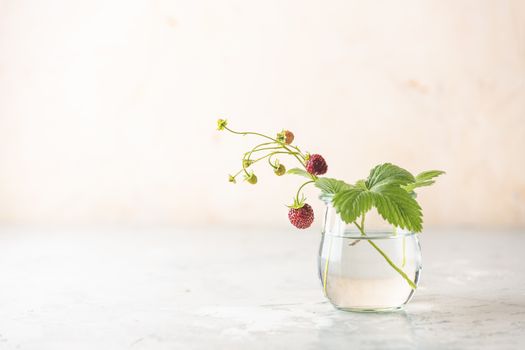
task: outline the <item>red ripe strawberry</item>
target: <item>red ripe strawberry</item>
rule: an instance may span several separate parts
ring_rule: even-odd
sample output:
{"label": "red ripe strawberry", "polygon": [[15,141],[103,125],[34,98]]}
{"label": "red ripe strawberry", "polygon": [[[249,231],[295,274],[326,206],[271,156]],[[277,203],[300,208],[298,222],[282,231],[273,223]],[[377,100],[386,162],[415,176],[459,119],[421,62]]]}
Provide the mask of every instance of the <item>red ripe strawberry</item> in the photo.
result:
{"label": "red ripe strawberry", "polygon": [[313,154],[309,156],[309,157],[306,164],[306,169],[310,174],[317,175],[322,175],[326,173],[328,168],[326,162],[322,156],[318,154]]}
{"label": "red ripe strawberry", "polygon": [[305,229],[311,226],[314,219],[314,213],[312,208],[309,204],[305,204],[299,208],[291,208],[288,213],[288,217],[291,223],[296,227],[300,229]]}
{"label": "red ripe strawberry", "polygon": [[290,144],[292,143],[294,139],[294,134],[290,131],[286,130],[284,131],[285,135],[285,142],[286,144]]}

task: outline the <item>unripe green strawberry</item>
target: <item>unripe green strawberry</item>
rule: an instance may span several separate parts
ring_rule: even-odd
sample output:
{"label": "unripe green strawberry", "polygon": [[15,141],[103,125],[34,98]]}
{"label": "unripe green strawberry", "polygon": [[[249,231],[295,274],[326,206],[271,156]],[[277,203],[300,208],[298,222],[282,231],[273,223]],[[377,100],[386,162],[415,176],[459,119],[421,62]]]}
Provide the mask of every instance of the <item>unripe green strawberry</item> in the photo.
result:
{"label": "unripe green strawberry", "polygon": [[286,173],[286,169],[284,165],[280,164],[274,171],[274,172],[277,176],[281,176],[285,174]]}
{"label": "unripe green strawberry", "polygon": [[252,184],[256,184],[257,182],[257,177],[253,172],[248,175],[245,175],[245,179],[248,183]]}

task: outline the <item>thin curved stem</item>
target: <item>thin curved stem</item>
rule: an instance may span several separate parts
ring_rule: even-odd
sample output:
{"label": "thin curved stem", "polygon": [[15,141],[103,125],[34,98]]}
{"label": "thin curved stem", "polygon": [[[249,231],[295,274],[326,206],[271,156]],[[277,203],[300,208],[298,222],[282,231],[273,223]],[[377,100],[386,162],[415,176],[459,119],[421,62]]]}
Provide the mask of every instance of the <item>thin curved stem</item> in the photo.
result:
{"label": "thin curved stem", "polygon": [[[245,153],[245,155],[250,154],[250,155],[256,152],[268,150],[273,150],[282,149],[282,147],[268,147],[264,148],[256,148],[252,150]],[[261,146],[260,144],[259,146]]]}
{"label": "thin curved stem", "polygon": [[244,167],[243,169],[239,170],[236,174],[232,176],[234,178],[238,176],[238,175],[244,171]]}
{"label": "thin curved stem", "polygon": [[[257,145],[248,152],[246,152],[243,156],[243,161],[242,163],[243,169],[247,176],[248,175],[249,175],[248,171],[246,170],[247,166],[245,164],[245,160],[250,159],[251,156],[253,152],[255,152],[260,147],[268,145],[273,144],[273,142],[268,142],[266,143],[262,143]],[[248,166],[250,165],[249,163]]]}
{"label": "thin curved stem", "polygon": [[330,243],[328,251],[328,256],[325,258],[326,260],[323,275],[323,290],[325,295],[326,295],[327,283],[327,279],[329,264],[331,254],[333,239],[330,235]]}
{"label": "thin curved stem", "polygon": [[296,194],[296,202],[299,203],[299,195],[301,190],[307,185],[311,183],[312,183],[316,182],[312,180],[310,181],[308,181],[302,184],[299,188]]}
{"label": "thin curved stem", "polygon": [[380,249],[375,243],[370,240],[367,241],[379,252],[392,268],[398,272],[406,281],[409,284],[412,289],[416,289],[417,287],[414,283],[406,274],[401,268],[397,267],[391,259],[387,256],[385,252]]}
{"label": "thin curved stem", "polygon": [[[250,165],[250,166],[254,164],[263,159],[268,158],[276,154],[291,154],[288,152],[284,152],[284,151],[282,152],[272,152],[254,160],[252,162]],[[235,177],[239,175],[240,173],[244,171],[248,176],[249,174],[243,164],[243,168],[236,173],[233,177]]]}
{"label": "thin curved stem", "polygon": [[273,155],[273,154],[268,157],[268,162],[270,166],[274,169],[278,169],[277,168],[272,162],[271,159]]}
{"label": "thin curved stem", "polygon": [[[416,289],[417,287],[414,283],[406,274],[402,269],[395,265],[395,264],[382,249],[377,246],[372,240],[367,240],[369,244],[371,244],[380,254],[394,270],[400,274],[406,281],[410,286],[412,289]],[[363,227],[358,224],[354,220],[354,223],[361,233],[362,236],[366,236],[366,234]]]}
{"label": "thin curved stem", "polygon": [[272,152],[254,160],[253,160],[252,164],[253,164],[261,160],[274,155],[277,154],[290,154],[287,152]]}
{"label": "thin curved stem", "polygon": [[297,151],[298,151],[300,156],[303,160],[304,162],[306,159],[306,158],[302,153],[302,152],[299,148],[299,147],[291,145],[289,145],[289,146]]}
{"label": "thin curved stem", "polygon": [[[241,132],[235,131],[225,126],[224,129],[225,129],[232,133],[240,135],[254,135],[262,137],[271,140],[276,143],[279,144],[297,159],[306,170],[306,166],[303,159],[302,161],[297,155],[284,144],[269,136],[255,132]],[[300,151],[299,153],[304,160],[305,158],[305,157]]]}
{"label": "thin curved stem", "polygon": [[[249,155],[248,158],[254,152],[259,150],[263,150],[266,148],[260,148],[258,147],[266,146],[274,144],[274,142],[265,142],[267,143],[262,143],[257,145],[254,147],[249,151],[244,154],[246,157],[247,153]],[[277,148],[279,148],[278,146]]]}
{"label": "thin curved stem", "polygon": [[278,141],[277,140],[266,135],[255,132],[238,132],[231,129],[226,126],[223,128],[235,134],[244,135],[255,135],[263,137],[271,140],[278,143]]}

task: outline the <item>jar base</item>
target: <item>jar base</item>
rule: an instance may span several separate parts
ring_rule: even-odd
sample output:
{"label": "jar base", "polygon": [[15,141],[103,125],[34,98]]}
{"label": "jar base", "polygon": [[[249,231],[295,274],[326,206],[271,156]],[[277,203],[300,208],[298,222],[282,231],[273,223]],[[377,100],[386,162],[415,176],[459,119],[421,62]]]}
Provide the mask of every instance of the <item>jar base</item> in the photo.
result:
{"label": "jar base", "polygon": [[347,312],[366,313],[382,313],[397,312],[402,311],[404,310],[404,306],[399,306],[383,308],[377,308],[369,307],[371,308],[363,307],[340,307],[332,304],[336,309]]}

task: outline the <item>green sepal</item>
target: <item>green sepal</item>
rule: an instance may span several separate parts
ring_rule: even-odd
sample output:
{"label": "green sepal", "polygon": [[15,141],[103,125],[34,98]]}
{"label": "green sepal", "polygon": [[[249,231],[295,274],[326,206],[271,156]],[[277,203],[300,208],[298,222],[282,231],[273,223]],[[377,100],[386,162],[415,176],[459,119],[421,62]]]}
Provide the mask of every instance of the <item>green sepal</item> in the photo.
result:
{"label": "green sepal", "polygon": [[303,207],[305,203],[306,199],[306,198],[303,193],[301,196],[301,199],[299,200],[296,198],[294,198],[294,201],[292,205],[286,206],[289,208],[294,209],[298,209]]}
{"label": "green sepal", "polygon": [[220,130],[224,130],[224,129],[227,125],[227,120],[225,119],[218,119],[217,122],[217,130],[222,131]]}

